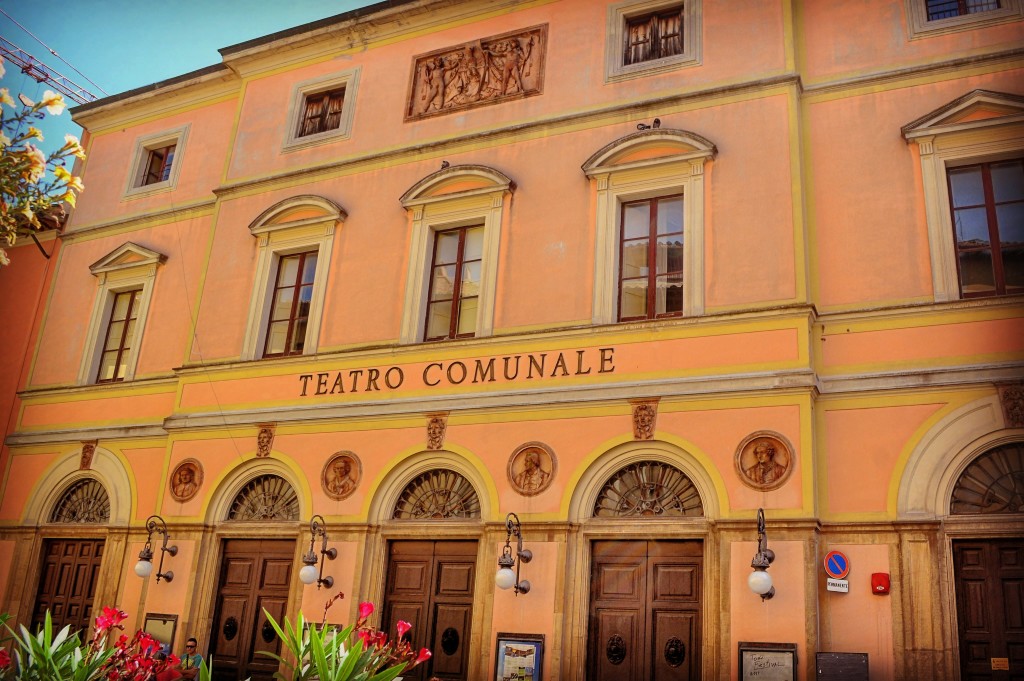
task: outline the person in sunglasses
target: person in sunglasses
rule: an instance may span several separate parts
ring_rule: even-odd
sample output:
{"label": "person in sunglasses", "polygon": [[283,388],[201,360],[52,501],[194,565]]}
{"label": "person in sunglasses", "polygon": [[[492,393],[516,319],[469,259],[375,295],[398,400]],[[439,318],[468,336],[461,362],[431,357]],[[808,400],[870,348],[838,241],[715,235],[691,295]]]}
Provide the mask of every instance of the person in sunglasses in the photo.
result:
{"label": "person in sunglasses", "polygon": [[202,656],[197,652],[198,643],[196,638],[189,638],[186,642],[184,654],[181,657],[180,669],[183,679],[190,680],[195,679],[198,674]]}

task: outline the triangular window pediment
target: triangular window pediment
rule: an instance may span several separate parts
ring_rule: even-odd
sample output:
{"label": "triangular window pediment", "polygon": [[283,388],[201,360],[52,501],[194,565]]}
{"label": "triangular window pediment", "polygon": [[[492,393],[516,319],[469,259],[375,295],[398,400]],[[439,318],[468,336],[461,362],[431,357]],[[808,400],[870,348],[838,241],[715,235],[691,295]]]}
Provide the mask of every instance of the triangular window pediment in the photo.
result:
{"label": "triangular window pediment", "polygon": [[1007,124],[1024,122],[1024,95],[1020,95],[983,90],[975,90],[938,108],[904,126],[902,132],[905,139],[909,140],[920,137]]}
{"label": "triangular window pediment", "polygon": [[158,252],[151,250],[131,242],[127,242],[122,245],[90,266],[90,270],[93,274],[98,276],[105,273],[139,267],[145,267],[160,264],[166,261],[167,256]]}

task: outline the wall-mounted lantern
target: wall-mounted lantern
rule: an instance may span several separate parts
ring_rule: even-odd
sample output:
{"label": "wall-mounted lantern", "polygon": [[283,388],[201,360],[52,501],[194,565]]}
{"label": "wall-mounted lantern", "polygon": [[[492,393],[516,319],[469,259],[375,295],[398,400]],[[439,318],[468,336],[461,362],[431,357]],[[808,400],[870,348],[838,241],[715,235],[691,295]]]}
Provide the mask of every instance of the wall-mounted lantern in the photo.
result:
{"label": "wall-mounted lantern", "polygon": [[[506,517],[507,539],[501,555],[498,559],[499,568],[495,577],[496,585],[503,590],[514,588],[516,595],[529,593],[531,586],[528,580],[519,580],[521,564],[530,562],[533,556],[532,551],[523,548],[523,541],[520,522],[516,513],[509,513]],[[513,557],[510,542],[513,535],[517,540],[517,547],[516,554],[518,561]]]}
{"label": "wall-mounted lantern", "polygon": [[171,582],[173,578],[173,571],[163,572],[164,555],[168,553],[172,556],[176,556],[178,549],[176,545],[168,546],[169,535],[165,521],[158,514],[148,517],[146,524],[148,534],[146,543],[139,555],[139,559],[134,568],[135,573],[143,579],[148,578],[153,571],[153,563],[152,536],[155,531],[163,536],[159,565],[156,575],[157,584],[162,578],[167,582]]}
{"label": "wall-mounted lantern", "polygon": [[[327,548],[328,539],[325,520],[320,514],[313,516],[310,522],[311,539],[309,551],[301,558],[304,565],[299,572],[299,580],[306,585],[316,583],[319,590],[323,585],[329,589],[333,587],[334,581],[332,576],[323,576],[325,558],[333,561],[337,556],[337,548]],[[315,543],[318,536],[323,540],[319,551],[320,555],[318,560],[315,549]],[[317,567],[319,562],[319,572]]]}
{"label": "wall-mounted lantern", "polygon": [[767,569],[775,559],[775,552],[768,548],[768,543],[765,524],[765,518],[763,509],[758,509],[757,515],[758,531],[758,549],[751,562],[751,567],[755,570],[748,576],[748,586],[756,594],[760,595],[763,601],[772,598],[775,594],[772,577],[768,574]]}

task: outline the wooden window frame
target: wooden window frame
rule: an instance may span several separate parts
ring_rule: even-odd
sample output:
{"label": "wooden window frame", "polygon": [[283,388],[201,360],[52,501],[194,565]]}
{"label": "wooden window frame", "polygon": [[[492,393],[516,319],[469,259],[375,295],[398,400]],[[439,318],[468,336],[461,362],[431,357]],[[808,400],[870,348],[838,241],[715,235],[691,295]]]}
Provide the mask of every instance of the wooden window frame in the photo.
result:
{"label": "wooden window frame", "polygon": [[[474,260],[466,261],[465,255],[466,238],[470,230],[478,229],[483,230],[485,225],[475,224],[434,232],[433,250],[430,269],[431,274],[428,289],[426,313],[424,324],[424,341],[432,341],[474,337],[476,332],[476,320],[474,320],[474,330],[470,333],[458,333],[462,299],[463,269],[464,265],[470,262],[480,262],[482,267],[483,257]],[[433,273],[438,264],[437,259],[438,254],[437,250],[441,236],[458,231],[459,237],[455,262],[446,264],[454,265],[455,271],[451,302],[451,313],[448,333],[443,336],[426,336],[429,332],[429,318],[431,305],[436,302],[433,297],[434,293],[433,284],[435,280]],[[480,296],[478,291],[476,296],[478,309]]]}
{"label": "wooden window frame", "polygon": [[972,12],[970,5],[971,0],[939,0],[940,2],[953,3],[957,6],[955,7],[956,13],[949,16],[939,17],[932,18],[929,3],[933,0],[925,0],[925,7],[929,22],[949,18],[967,16],[1001,9],[1001,4],[1000,0],[979,0],[982,2],[994,2],[996,6],[984,9],[977,12]]}
{"label": "wooden window frame", "polygon": [[904,0],[908,31],[910,40],[921,39],[949,33],[982,28],[1007,22],[1018,21],[1024,18],[1024,0],[999,0],[1001,6],[997,9],[942,18],[928,20],[927,0]]}
{"label": "wooden window frame", "polygon": [[[625,18],[626,25],[624,33],[623,54],[623,65],[628,66],[681,55],[685,53],[685,32],[684,28],[685,16],[684,7],[682,3],[667,10],[657,11]],[[647,24],[649,45],[648,56],[634,61],[630,61],[631,45],[631,31],[634,27]],[[665,37],[661,33],[662,19],[674,19],[679,18],[679,34],[680,50],[664,53]]]}
{"label": "wooden window frame", "polygon": [[[318,249],[278,256],[274,285],[271,292],[270,315],[267,321],[267,330],[265,334],[263,353],[264,358],[298,355],[303,354],[303,349],[293,350],[296,326],[301,319],[306,321],[306,337],[309,330],[309,311],[302,317],[298,312],[303,289],[309,289],[311,298],[315,290],[315,280],[316,276],[315,265],[313,279],[308,284],[302,281],[307,261],[310,256],[318,257]],[[285,340],[285,351],[270,353],[268,349],[271,338],[271,325],[284,321],[288,323]],[[288,317],[275,320],[272,315],[279,293],[289,288],[294,292]],[[295,281],[282,284],[281,278],[285,270],[284,264],[286,260],[291,258],[298,258],[298,265],[295,275]],[[301,347],[305,348],[305,336]]]}
{"label": "wooden window frame", "polygon": [[[626,0],[608,6],[605,53],[605,82],[614,82],[627,79],[656,75],[687,67],[698,66],[702,63],[702,0]],[[632,63],[628,63],[629,26],[646,20],[657,21],[657,17],[663,17],[677,12],[680,17],[681,50],[678,54],[661,55]]]}
{"label": "wooden window frame", "polygon": [[[292,91],[285,129],[282,151],[287,152],[327,143],[342,141],[350,138],[354,121],[355,106],[361,70],[359,67],[300,82],[295,85]],[[305,126],[308,105],[315,100],[325,98],[329,101],[331,97],[340,93],[342,97],[341,107],[337,114],[337,125],[330,128],[321,128],[314,132],[303,133]],[[325,122],[328,107],[324,107],[322,115]]]}
{"label": "wooden window frame", "polygon": [[[125,380],[121,369],[126,369],[122,361],[125,357],[126,351],[130,351],[134,333],[129,334],[129,328],[132,322],[136,322],[137,329],[138,309],[138,304],[142,291],[141,287],[114,293],[107,319],[103,342],[101,346],[99,363],[95,383],[104,383],[119,382]],[[110,352],[115,353],[114,372],[110,378],[103,378],[102,374],[104,363],[103,358]],[[121,319],[113,319],[118,307],[118,301],[124,296],[129,296],[125,317]],[[113,325],[118,322],[124,323],[115,347],[110,348]]]}
{"label": "wooden window frame", "polygon": [[[296,133],[296,137],[304,137],[338,129],[341,125],[341,119],[344,108],[345,95],[346,89],[342,87],[333,90],[306,95],[303,104],[303,112]],[[313,116],[310,112],[311,107],[317,103],[321,105],[320,111]],[[332,105],[339,101],[339,106],[332,110]],[[311,122],[315,122],[314,129],[309,129]],[[335,117],[334,124],[330,125],[332,116]]]}
{"label": "wooden window frame", "polygon": [[[181,170],[190,124],[139,138],[136,142],[124,197],[132,199],[172,190],[176,187]],[[154,176],[153,165],[156,159],[160,159],[159,172]],[[171,150],[161,158],[157,154]]]}
{"label": "wooden window frame", "polygon": [[[999,159],[964,165],[953,166],[946,169],[947,188],[949,195],[950,220],[953,226],[953,241],[956,257],[959,290],[961,298],[987,298],[1010,295],[1018,295],[1018,293],[1007,293],[998,220],[996,211],[997,205],[1004,205],[1012,203],[1024,203],[1024,199],[999,203],[995,201],[991,180],[990,167],[995,164],[1014,162],[1024,164],[1024,156],[1019,158]],[[995,288],[995,292],[986,292],[968,293],[963,290],[963,277],[960,267],[960,254],[967,252],[985,251],[990,249],[992,257],[993,279]],[[956,211],[971,208],[985,207],[989,239],[988,248],[962,248],[956,232]],[[951,173],[974,168],[981,169],[984,198],[984,204],[956,207],[954,203]]]}
{"label": "wooden window frame", "polygon": [[[685,216],[685,199],[681,193],[643,199],[620,202],[618,277],[618,322],[641,321],[677,317],[683,316],[683,309],[675,312],[658,313],[655,308],[657,300],[657,280],[660,274],[670,274],[671,272],[660,273],[657,271],[658,219],[658,207],[662,201],[673,199],[683,200],[683,211]],[[646,237],[648,244],[646,264],[647,268],[647,301],[644,315],[622,317],[622,301],[625,263],[624,252],[627,240],[625,232],[625,213],[628,206],[645,203],[650,205],[648,231]],[[685,268],[678,272],[685,279]],[[685,239],[685,220],[682,233]],[[631,277],[631,279],[638,279],[641,277]],[[684,262],[685,260],[685,244],[684,246]]]}

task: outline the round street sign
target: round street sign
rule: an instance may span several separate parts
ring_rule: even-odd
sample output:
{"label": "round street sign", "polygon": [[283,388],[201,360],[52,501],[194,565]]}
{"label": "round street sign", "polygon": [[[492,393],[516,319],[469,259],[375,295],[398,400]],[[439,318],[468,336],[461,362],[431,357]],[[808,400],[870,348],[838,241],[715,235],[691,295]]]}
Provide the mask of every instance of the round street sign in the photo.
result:
{"label": "round street sign", "polygon": [[830,551],[825,557],[824,564],[825,573],[834,579],[844,579],[848,574],[850,570],[850,566],[848,558],[842,553],[838,551]]}

